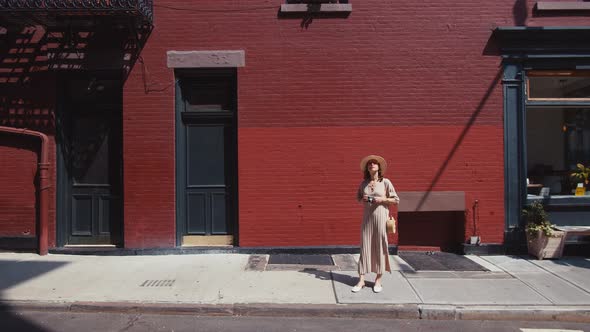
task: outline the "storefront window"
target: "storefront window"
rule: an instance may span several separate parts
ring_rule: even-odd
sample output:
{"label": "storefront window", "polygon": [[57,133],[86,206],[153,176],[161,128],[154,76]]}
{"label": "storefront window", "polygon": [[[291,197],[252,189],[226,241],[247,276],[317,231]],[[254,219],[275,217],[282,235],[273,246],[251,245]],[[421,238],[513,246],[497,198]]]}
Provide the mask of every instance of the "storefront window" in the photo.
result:
{"label": "storefront window", "polygon": [[550,194],[569,195],[573,194],[572,190],[577,186],[577,182],[571,179],[570,175],[578,163],[590,166],[590,108],[538,108],[528,107],[527,112],[527,165],[528,169],[527,176],[529,180],[529,193],[539,192],[542,187],[550,188]]}
{"label": "storefront window", "polygon": [[[586,71],[578,72],[537,72],[529,73],[527,83],[528,98],[526,112],[527,181],[527,190],[529,195],[554,195],[575,196],[579,181],[571,177],[572,172],[576,170],[578,163],[590,168],[590,98],[590,74]],[[590,197],[590,185],[584,183],[585,191],[584,195]],[[579,189],[576,196],[581,196]],[[586,107],[585,98],[589,101]]]}
{"label": "storefront window", "polygon": [[528,73],[528,100],[586,100],[590,101],[590,71],[532,71]]}

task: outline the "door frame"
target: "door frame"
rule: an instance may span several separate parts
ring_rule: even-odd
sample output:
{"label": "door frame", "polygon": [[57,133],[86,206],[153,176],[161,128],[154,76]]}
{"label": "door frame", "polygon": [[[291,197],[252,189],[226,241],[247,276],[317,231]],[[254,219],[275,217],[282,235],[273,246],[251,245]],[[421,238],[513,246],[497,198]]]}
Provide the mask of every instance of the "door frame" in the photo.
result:
{"label": "door frame", "polygon": [[[187,145],[183,118],[189,118],[195,120],[203,120],[202,127],[228,120],[230,124],[232,141],[226,143],[225,148],[230,148],[232,157],[226,167],[232,174],[228,180],[229,191],[227,191],[228,199],[227,217],[231,226],[234,246],[238,245],[239,241],[238,206],[239,202],[238,195],[238,157],[237,102],[237,68],[225,68],[221,69],[203,69],[175,70],[175,143],[176,218],[176,246],[181,248],[183,236],[186,235],[186,226],[187,210],[184,189],[184,183],[186,183],[186,151]],[[206,112],[194,112],[183,114],[184,107],[181,86],[181,79],[191,79],[205,81],[212,78],[217,79],[221,78],[228,80],[233,88],[233,103],[229,120],[228,118],[228,112],[224,111]]]}
{"label": "door frame", "polygon": [[[70,231],[71,196],[72,194],[68,177],[67,167],[64,157],[63,145],[67,143],[66,128],[71,125],[71,111],[67,109],[66,88],[69,81],[73,79],[90,78],[95,78],[98,80],[121,80],[121,87],[123,86],[122,76],[119,72],[111,71],[106,72],[102,71],[97,72],[89,71],[81,71],[64,74],[58,77],[57,82],[55,138],[56,144],[56,247],[63,247],[67,245]],[[120,196],[121,216],[120,224],[117,228],[118,234],[111,236],[115,245],[118,247],[124,246],[124,183],[123,160],[121,160]],[[121,100],[120,111],[121,130],[122,129],[123,111],[123,105]],[[121,152],[123,147],[123,132],[121,131],[120,136]]]}

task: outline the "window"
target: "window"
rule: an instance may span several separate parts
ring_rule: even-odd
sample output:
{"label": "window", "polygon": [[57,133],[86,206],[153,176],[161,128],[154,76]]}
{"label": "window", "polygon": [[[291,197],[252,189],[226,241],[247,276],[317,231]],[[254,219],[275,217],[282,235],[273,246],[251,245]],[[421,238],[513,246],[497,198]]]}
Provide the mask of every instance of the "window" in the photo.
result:
{"label": "window", "polygon": [[590,71],[532,71],[527,73],[528,80],[527,89],[528,100],[585,100],[590,101]]}
{"label": "window", "polygon": [[543,187],[548,187],[551,195],[574,195],[577,183],[569,177],[579,162],[590,167],[590,71],[534,71],[527,73],[526,141],[527,153],[527,185],[529,194],[538,195]]}

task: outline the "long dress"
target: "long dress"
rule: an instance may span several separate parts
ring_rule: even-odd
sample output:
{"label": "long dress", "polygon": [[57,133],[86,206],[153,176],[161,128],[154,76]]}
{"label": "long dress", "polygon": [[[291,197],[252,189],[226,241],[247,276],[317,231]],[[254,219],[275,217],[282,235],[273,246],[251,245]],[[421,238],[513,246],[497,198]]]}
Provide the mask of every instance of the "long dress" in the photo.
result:
{"label": "long dress", "polygon": [[[389,209],[387,205],[364,202],[364,208],[363,219],[361,229],[361,238],[360,255],[358,267],[359,274],[366,274],[370,272],[382,274],[386,271],[391,272],[391,267],[388,250],[388,242],[386,230],[386,222],[389,217]],[[364,195],[376,197],[384,197],[393,198],[396,203],[399,203],[399,198],[390,180],[384,178],[382,181],[378,182],[371,188],[369,179],[360,183],[357,195],[357,199],[361,200]]]}

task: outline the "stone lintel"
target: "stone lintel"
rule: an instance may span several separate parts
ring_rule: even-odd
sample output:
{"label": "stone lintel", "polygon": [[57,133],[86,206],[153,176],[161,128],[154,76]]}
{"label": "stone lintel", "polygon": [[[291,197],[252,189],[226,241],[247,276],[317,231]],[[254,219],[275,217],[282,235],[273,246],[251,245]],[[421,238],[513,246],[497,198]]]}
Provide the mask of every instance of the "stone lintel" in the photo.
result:
{"label": "stone lintel", "polygon": [[167,51],[167,64],[168,68],[216,68],[239,67],[245,67],[245,52],[242,50],[235,50],[233,51]]}
{"label": "stone lintel", "polygon": [[352,4],[320,3],[302,3],[298,4],[282,4],[280,10],[281,13],[300,13],[304,12],[331,13],[348,13],[352,11]]}

